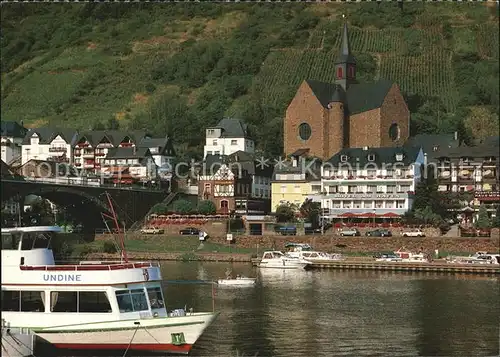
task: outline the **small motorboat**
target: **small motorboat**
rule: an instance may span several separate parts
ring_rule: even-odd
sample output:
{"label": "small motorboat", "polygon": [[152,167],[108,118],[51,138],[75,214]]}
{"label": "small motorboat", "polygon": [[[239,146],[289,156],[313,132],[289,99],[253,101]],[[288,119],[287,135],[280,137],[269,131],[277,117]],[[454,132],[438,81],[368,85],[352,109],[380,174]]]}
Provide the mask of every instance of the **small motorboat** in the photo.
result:
{"label": "small motorboat", "polygon": [[225,273],[226,277],[225,279],[220,279],[217,281],[218,285],[225,286],[252,286],[256,283],[256,278],[250,278],[238,275],[237,274],[235,278],[232,277],[232,272],[229,268]]}
{"label": "small motorboat", "polygon": [[217,282],[219,285],[226,286],[253,286],[256,282],[256,278],[238,277],[234,278],[219,279]]}

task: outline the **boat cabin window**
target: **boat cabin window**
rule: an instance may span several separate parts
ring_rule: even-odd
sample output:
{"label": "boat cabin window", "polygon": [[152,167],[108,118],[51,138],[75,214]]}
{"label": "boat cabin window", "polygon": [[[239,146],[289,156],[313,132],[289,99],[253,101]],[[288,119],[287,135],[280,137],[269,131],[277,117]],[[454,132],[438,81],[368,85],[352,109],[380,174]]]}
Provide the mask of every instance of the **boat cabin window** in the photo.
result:
{"label": "boat cabin window", "polygon": [[2,311],[11,311],[34,312],[44,312],[45,310],[44,299],[45,301],[45,292],[41,291],[18,291],[2,290],[1,302],[2,306]]}
{"label": "boat cabin window", "polygon": [[263,259],[271,259],[273,258],[273,254],[271,253],[265,253]]}
{"label": "boat cabin window", "polygon": [[128,290],[120,290],[116,291],[116,295],[120,312],[128,312],[149,310],[147,299],[145,294],[144,289],[134,289]]}
{"label": "boat cabin window", "polygon": [[112,311],[109,300],[105,292],[99,291],[62,291],[54,292],[51,292],[51,312],[70,312],[93,313],[111,313]]}
{"label": "boat cabin window", "polygon": [[164,304],[161,287],[155,287],[153,288],[148,288],[147,290],[150,303],[152,309],[160,309],[165,307]]}
{"label": "boat cabin window", "polygon": [[25,232],[22,237],[21,250],[44,249],[49,248],[50,242],[50,237],[51,239],[50,233],[44,232]]}
{"label": "boat cabin window", "polygon": [[19,244],[21,237],[20,233],[2,233],[2,250],[18,250],[19,248]]}

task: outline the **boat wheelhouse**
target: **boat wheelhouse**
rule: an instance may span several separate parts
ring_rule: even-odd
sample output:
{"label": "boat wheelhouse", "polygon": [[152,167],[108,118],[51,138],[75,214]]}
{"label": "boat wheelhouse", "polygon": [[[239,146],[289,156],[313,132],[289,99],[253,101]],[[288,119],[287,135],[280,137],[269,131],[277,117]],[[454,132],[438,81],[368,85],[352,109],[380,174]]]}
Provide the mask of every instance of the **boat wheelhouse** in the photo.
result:
{"label": "boat wheelhouse", "polygon": [[342,255],[338,254],[329,254],[325,252],[317,251],[312,250],[312,248],[309,244],[297,243],[288,243],[284,245],[287,251],[285,255],[289,257],[297,259],[304,260],[311,263],[315,262],[328,261],[336,261],[343,260]]}
{"label": "boat wheelhouse", "polygon": [[169,313],[163,297],[162,278],[159,264],[154,262],[123,262],[115,263],[87,262],[71,265],[56,265],[51,247],[51,238],[62,230],[52,226],[2,228],[2,317],[10,327],[30,329],[39,337],[57,348],[83,350],[135,350],[143,353],[154,352],[187,354],[206,328],[212,323],[216,316],[215,312],[195,312],[176,309]]}

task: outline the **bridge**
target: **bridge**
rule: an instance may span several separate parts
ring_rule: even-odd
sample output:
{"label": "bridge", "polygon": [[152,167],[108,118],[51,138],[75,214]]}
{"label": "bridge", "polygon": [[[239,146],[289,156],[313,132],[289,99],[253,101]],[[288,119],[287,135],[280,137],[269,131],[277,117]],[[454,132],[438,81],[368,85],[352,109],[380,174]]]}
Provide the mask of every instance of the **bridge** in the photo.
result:
{"label": "bridge", "polygon": [[[1,184],[2,202],[14,199],[24,206],[24,198],[29,195],[36,195],[49,200],[58,206],[63,207],[72,216],[80,220],[84,227],[85,231],[95,231],[95,229],[104,227],[102,214],[112,215],[114,210],[121,224],[130,227],[136,222],[143,219],[152,206],[165,200],[169,194],[164,190],[129,186],[125,187],[116,187],[112,185],[96,185],[57,179],[29,179],[11,176],[2,177]],[[109,203],[108,194],[112,204],[112,208]]]}

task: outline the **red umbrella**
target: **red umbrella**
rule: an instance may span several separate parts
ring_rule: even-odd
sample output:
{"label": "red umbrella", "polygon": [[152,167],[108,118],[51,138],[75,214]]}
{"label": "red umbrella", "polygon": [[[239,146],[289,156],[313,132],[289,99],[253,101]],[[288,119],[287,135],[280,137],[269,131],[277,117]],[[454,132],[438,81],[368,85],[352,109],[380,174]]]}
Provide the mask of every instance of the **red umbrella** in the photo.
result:
{"label": "red umbrella", "polygon": [[359,215],[365,218],[373,218],[378,216],[375,213],[371,212],[366,212],[368,213],[363,213]]}

